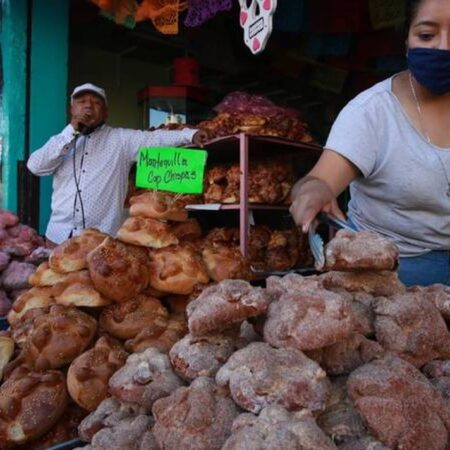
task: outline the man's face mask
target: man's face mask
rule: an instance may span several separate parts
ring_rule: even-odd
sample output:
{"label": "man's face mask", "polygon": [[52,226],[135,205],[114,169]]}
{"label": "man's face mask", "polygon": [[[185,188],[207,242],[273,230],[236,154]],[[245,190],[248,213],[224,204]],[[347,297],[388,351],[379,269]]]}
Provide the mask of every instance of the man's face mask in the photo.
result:
{"label": "man's face mask", "polygon": [[416,80],[419,83],[433,94],[440,95],[450,92],[450,50],[445,50],[429,48],[415,48],[407,50],[407,58],[409,69]]}

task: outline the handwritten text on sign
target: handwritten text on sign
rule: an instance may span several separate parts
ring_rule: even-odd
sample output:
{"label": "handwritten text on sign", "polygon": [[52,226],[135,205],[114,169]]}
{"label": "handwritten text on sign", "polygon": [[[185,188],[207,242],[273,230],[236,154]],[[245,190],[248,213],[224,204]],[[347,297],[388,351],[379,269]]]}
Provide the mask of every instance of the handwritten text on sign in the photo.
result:
{"label": "handwritten text on sign", "polygon": [[207,152],[203,150],[194,150],[168,147],[163,148],[140,148],[137,164],[136,185],[139,187],[182,193],[198,194],[203,192],[203,180],[204,172],[207,156]]}

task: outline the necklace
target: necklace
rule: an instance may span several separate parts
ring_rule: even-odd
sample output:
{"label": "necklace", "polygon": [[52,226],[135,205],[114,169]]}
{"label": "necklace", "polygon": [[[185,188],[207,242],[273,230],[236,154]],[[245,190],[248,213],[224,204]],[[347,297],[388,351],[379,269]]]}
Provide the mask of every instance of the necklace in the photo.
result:
{"label": "necklace", "polygon": [[[421,104],[417,95],[412,78],[410,71],[409,73],[409,82],[411,90],[415,103],[418,114],[420,127],[423,134],[426,138],[428,143],[433,144],[430,137],[423,122],[423,116]],[[447,197],[450,197],[450,180],[445,167],[444,163],[441,158],[438,151],[435,153],[441,166],[445,176],[448,188],[446,193]]]}

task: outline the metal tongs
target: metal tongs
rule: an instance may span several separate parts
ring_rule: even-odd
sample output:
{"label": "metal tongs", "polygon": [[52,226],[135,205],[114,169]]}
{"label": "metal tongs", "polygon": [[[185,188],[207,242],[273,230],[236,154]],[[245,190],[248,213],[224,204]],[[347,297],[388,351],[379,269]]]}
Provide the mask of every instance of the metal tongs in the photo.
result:
{"label": "metal tongs", "polygon": [[337,218],[327,213],[322,212],[318,214],[315,222],[309,227],[308,236],[309,245],[312,253],[315,260],[315,265],[318,270],[322,270],[324,268],[325,264],[324,243],[322,237],[318,234],[316,230],[317,226],[317,222],[324,223],[336,229],[345,229],[353,232],[355,231],[347,222]]}

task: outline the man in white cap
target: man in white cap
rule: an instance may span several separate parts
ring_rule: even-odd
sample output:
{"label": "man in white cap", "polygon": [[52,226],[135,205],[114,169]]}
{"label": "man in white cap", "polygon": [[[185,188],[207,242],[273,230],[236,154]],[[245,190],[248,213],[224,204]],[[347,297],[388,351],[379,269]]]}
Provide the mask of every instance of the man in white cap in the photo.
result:
{"label": "man in white cap", "polygon": [[60,133],[54,136],[41,148],[32,153],[27,163],[28,169],[34,174],[40,176],[53,175],[52,212],[46,232],[46,238],[50,247],[62,242],[72,236],[80,234],[84,228],[93,227],[115,236],[123,220],[123,207],[128,185],[128,175],[140,147],[180,146],[192,143],[200,145],[208,138],[206,132],[190,129],[173,131],[159,130],[153,132],[119,128],[113,128],[105,124],[108,113],[106,93],[103,89],[89,82],[75,88],[71,96],[71,121]]}

